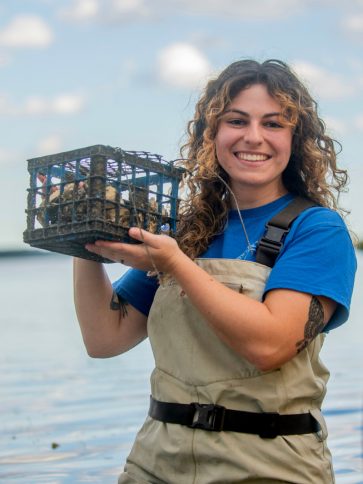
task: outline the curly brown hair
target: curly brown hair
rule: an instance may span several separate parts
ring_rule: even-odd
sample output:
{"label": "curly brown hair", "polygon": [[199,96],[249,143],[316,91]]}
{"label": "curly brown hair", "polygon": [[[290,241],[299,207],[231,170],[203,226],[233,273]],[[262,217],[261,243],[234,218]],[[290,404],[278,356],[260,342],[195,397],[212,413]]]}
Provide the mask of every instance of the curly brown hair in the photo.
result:
{"label": "curly brown hair", "polygon": [[266,85],[268,93],[281,104],[283,117],[293,127],[292,152],[288,165],[282,175],[283,184],[289,192],[308,198],[322,206],[338,210],[338,197],[348,180],[347,171],[337,168],[335,144],[341,145],[326,134],[325,124],[318,116],[316,101],[312,98],[307,89],[288,65],[280,60],[270,59],[260,63],[253,60],[243,60],[232,63],[215,79],[210,80],[196,105],[195,116],[187,125],[188,142],[181,148],[182,164],[186,171],[184,182],[188,193],[180,208],[180,220],[176,237],[181,249],[192,259],[202,254],[207,248],[214,237],[224,229],[231,206],[231,193],[228,187],[229,177],[218,162],[215,147],[215,139],[220,118],[234,98],[244,89],[256,84]]}

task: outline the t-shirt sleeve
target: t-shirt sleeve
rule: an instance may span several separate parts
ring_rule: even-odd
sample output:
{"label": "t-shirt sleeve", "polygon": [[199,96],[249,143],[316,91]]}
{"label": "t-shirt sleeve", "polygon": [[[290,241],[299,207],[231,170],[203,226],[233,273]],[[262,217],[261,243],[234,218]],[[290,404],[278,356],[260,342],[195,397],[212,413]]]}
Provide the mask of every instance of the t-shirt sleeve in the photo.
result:
{"label": "t-shirt sleeve", "polygon": [[148,277],[144,271],[134,269],[130,269],[119,279],[113,283],[113,287],[116,293],[138,310],[146,316],[148,316],[158,285],[157,278],[155,277]]}
{"label": "t-shirt sleeve", "polygon": [[348,319],[356,269],[357,265],[355,251],[347,228],[340,216],[335,212],[326,208],[317,207],[304,211],[294,223],[285,241],[284,248],[277,259],[268,279],[265,289],[265,296],[268,291],[275,289],[289,289],[312,294],[318,296],[324,296],[333,300],[337,303],[337,309],[323,331],[328,331],[341,325]]}

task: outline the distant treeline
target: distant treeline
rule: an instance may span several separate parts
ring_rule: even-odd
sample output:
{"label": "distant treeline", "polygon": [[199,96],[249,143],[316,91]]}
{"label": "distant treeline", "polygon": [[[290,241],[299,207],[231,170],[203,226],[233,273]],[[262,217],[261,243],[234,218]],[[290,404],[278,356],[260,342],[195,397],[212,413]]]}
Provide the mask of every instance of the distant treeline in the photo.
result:
{"label": "distant treeline", "polygon": [[37,250],[25,249],[18,249],[10,250],[12,249],[8,250],[0,250],[0,258],[20,257],[39,256],[49,255],[49,252]]}
{"label": "distant treeline", "polygon": [[[41,256],[54,255],[52,256],[57,255],[57,254],[53,252],[49,252],[45,250],[29,249],[25,249],[1,250],[0,248],[0,258],[26,257]],[[361,250],[363,251],[363,240],[359,240],[359,241],[355,243],[355,245],[356,249]]]}

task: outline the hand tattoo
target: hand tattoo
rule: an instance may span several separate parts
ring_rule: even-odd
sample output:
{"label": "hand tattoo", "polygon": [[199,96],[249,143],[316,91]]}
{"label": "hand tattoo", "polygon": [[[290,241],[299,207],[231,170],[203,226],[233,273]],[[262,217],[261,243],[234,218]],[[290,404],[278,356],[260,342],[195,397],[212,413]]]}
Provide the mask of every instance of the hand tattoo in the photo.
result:
{"label": "hand tattoo", "polygon": [[308,346],[308,345],[321,331],[325,327],[324,318],[324,311],[322,305],[319,300],[316,296],[312,296],[312,297],[309,309],[308,321],[306,323],[304,330],[304,338],[296,343],[297,353],[299,353]]}

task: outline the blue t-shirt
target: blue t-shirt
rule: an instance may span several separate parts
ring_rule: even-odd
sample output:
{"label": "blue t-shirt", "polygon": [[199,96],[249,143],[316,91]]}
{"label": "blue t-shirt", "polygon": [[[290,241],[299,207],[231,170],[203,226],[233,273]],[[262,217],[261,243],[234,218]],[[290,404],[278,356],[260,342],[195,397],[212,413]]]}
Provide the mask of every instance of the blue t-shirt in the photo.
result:
{"label": "blue t-shirt", "polygon": [[[348,318],[356,268],[356,259],[353,245],[345,223],[337,212],[323,207],[312,207],[302,212],[293,223],[285,239],[284,244],[267,281],[264,294],[273,289],[288,289],[330,298],[339,305],[324,331],[328,331],[344,323]],[[264,233],[266,223],[275,215],[288,205],[295,196],[288,194],[271,203],[260,207],[240,211],[250,244],[248,248],[246,236],[241,224],[240,217],[237,210],[231,210],[224,231],[215,237],[206,252],[199,257],[204,258],[223,258],[255,261],[257,244]],[[155,277],[148,277],[144,271],[131,269],[113,284],[116,293],[141,312],[147,316],[159,284]]]}

